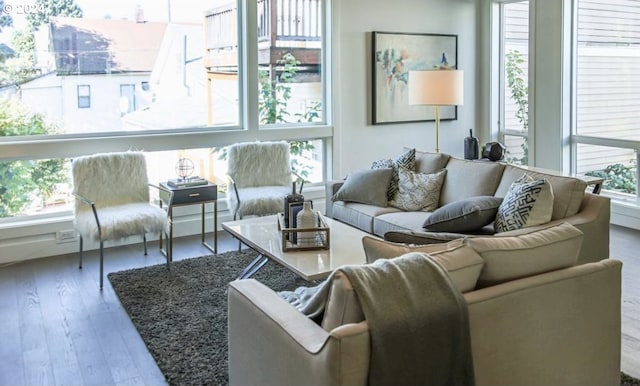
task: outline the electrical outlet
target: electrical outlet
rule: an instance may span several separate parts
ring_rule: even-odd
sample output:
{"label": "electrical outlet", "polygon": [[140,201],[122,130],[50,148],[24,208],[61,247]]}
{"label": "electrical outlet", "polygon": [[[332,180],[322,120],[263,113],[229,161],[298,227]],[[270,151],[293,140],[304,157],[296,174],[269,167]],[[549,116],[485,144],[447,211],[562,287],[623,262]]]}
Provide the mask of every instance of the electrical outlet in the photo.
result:
{"label": "electrical outlet", "polygon": [[76,240],[77,238],[75,230],[70,229],[72,230],[64,230],[56,232],[56,243],[63,243],[72,242]]}

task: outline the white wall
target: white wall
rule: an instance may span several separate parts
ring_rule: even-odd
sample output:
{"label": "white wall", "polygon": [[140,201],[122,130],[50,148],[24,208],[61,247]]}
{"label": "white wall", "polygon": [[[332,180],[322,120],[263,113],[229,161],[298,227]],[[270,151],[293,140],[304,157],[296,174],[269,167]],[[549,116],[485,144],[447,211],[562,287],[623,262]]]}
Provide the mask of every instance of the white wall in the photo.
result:
{"label": "white wall", "polygon": [[476,2],[459,0],[335,0],[333,4],[334,33],[333,38],[333,101],[335,130],[334,135],[334,159],[333,178],[342,177],[350,171],[369,167],[374,160],[399,154],[404,146],[415,147],[422,150],[432,151],[435,147],[435,133],[434,122],[371,125],[372,31],[415,33],[458,34],[458,69],[464,70],[464,105],[458,108],[458,119],[454,121],[442,121],[440,125],[440,147],[443,152],[463,157],[463,140],[470,128],[476,129],[476,53],[477,7]]}

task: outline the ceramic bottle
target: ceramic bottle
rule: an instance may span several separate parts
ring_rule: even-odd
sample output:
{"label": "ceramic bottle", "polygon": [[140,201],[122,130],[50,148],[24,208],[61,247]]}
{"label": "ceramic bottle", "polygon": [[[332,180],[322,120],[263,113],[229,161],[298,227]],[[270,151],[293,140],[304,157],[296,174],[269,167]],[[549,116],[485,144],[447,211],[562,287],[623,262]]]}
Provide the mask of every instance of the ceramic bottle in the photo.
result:
{"label": "ceramic bottle", "polygon": [[[311,206],[311,202],[307,201],[303,203],[303,208],[297,215],[296,220],[297,228],[316,228],[318,223],[318,217],[317,213],[313,210]],[[316,232],[297,232],[297,244],[300,246],[312,246],[316,244]]]}

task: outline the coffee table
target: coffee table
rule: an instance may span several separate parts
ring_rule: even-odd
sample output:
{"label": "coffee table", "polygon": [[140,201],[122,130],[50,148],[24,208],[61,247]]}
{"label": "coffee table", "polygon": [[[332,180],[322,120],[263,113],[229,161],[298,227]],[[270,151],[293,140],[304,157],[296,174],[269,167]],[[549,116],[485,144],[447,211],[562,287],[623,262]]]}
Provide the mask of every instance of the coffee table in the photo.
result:
{"label": "coffee table", "polygon": [[257,217],[222,223],[223,229],[260,254],[240,274],[238,278],[247,278],[252,276],[270,260],[277,262],[306,280],[312,281],[326,278],[334,270],[342,265],[363,264],[367,262],[361,240],[368,233],[329,218],[324,218],[330,230],[330,248],[326,250],[299,250],[283,252],[280,233],[278,229],[277,215],[272,216]]}

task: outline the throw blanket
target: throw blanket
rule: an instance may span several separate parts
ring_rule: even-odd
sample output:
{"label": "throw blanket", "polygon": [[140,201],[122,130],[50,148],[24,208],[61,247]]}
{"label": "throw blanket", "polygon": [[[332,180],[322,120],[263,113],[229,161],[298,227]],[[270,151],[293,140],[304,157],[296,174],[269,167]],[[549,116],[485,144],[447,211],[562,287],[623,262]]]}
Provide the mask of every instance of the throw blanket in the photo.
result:
{"label": "throw blanket", "polygon": [[[425,384],[432,385],[474,385],[474,377],[467,309],[465,300],[442,266],[432,260],[425,253],[410,253],[393,259],[380,259],[369,265],[345,266],[339,268],[349,279],[360,302],[370,330],[371,350],[369,373],[369,385]],[[300,288],[293,292],[281,292],[282,296],[311,318],[320,314],[326,303],[332,276],[323,283],[313,288]]]}

